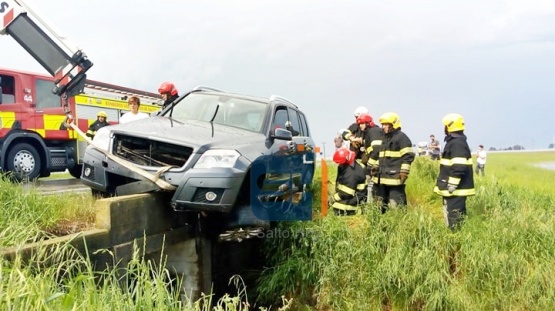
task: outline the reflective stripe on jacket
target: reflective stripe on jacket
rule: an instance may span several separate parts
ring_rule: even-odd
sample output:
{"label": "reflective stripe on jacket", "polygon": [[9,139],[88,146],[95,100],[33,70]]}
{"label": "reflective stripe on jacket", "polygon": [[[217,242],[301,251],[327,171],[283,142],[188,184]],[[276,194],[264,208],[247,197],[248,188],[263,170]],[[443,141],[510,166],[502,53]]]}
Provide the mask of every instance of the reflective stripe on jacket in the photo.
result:
{"label": "reflective stripe on jacket", "polygon": [[[468,145],[466,136],[462,132],[458,133],[452,133],[445,138],[446,142],[440,163],[440,171],[434,188],[434,192],[444,197],[457,196],[470,196],[475,195],[473,171],[472,168],[473,163],[470,149]],[[448,184],[456,186],[455,192],[448,193]]]}
{"label": "reflective stripe on jacket", "polygon": [[397,129],[385,135],[379,148],[379,153],[374,153],[375,158],[377,155],[377,160],[373,160],[379,168],[378,176],[373,176],[371,181],[375,184],[390,185],[402,185],[399,173],[403,171],[409,174],[412,162],[414,161],[415,155],[413,150],[412,143],[406,134],[399,129]]}
{"label": "reflective stripe on jacket", "polygon": [[357,210],[357,205],[364,202],[367,191],[367,187],[366,178],[364,170],[364,165],[357,160],[352,165],[344,164],[338,166],[338,173],[336,181],[336,190],[334,196],[334,202],[331,207],[342,210]]}

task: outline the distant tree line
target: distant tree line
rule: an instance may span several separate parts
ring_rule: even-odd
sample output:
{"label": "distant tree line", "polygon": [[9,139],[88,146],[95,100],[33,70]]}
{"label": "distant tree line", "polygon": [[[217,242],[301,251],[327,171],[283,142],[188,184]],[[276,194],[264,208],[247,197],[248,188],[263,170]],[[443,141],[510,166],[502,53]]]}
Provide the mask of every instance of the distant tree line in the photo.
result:
{"label": "distant tree line", "polygon": [[[520,145],[513,145],[515,146],[504,148],[499,148],[491,147],[490,146],[489,151],[502,151],[521,150],[525,150],[525,147]],[[554,144],[552,143],[550,143],[547,148],[550,149],[554,149]]]}
{"label": "distant tree line", "polygon": [[519,145],[513,145],[515,146],[510,146],[506,148],[499,148],[491,147],[490,146],[489,151],[504,151],[521,150],[525,150],[525,148],[523,146]]}

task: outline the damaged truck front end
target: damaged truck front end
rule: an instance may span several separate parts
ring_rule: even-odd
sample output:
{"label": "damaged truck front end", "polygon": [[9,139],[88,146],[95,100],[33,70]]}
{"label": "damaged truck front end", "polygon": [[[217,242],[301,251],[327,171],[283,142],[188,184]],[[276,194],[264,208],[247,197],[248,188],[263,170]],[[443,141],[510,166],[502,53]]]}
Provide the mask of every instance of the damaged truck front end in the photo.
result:
{"label": "damaged truck front end", "polygon": [[[159,191],[167,191],[171,196],[171,205],[175,211],[198,214],[210,218],[210,227],[218,231],[223,240],[237,241],[257,235],[264,229],[269,228],[271,221],[311,219],[311,185],[314,172],[314,143],[311,138],[305,116],[294,104],[280,97],[260,98],[223,92],[211,89],[196,89],[180,98],[168,106],[156,116],[119,125],[104,127],[97,132],[91,145],[87,147],[83,161],[82,182],[92,188],[92,193],[104,197]],[[298,212],[301,204],[304,212]]]}

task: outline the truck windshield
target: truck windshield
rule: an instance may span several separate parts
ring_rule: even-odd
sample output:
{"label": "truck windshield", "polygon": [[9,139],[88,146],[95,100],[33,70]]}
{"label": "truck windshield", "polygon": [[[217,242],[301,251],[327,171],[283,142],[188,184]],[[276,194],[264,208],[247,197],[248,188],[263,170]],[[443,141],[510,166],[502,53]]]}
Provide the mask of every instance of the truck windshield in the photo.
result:
{"label": "truck windshield", "polygon": [[[264,118],[267,114],[268,105],[266,103],[240,98],[231,97],[218,94],[196,94],[194,93],[187,96],[176,105],[173,109],[172,118],[181,122],[187,122],[188,120],[209,121],[213,120],[214,123],[236,127],[250,131],[261,132],[264,122]],[[164,114],[170,114],[167,110]]]}

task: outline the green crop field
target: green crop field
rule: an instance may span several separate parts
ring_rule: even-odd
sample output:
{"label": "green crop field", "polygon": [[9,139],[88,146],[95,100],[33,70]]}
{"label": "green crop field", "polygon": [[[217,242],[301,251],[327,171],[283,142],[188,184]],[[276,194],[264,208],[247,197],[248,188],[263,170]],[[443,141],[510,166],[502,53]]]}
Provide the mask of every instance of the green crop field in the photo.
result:
{"label": "green crop field", "polygon": [[[458,231],[453,232],[447,229],[443,220],[440,197],[432,193],[439,164],[421,156],[416,159],[407,184],[408,208],[381,215],[372,204],[366,206],[364,215],[341,217],[331,215],[321,217],[319,201],[314,202],[314,221],[282,223],[272,230],[280,230],[281,234],[267,235],[265,247],[268,254],[267,268],[249,297],[251,305],[266,306],[260,309],[282,310],[555,310],[555,192],[553,186],[555,171],[544,168],[555,162],[555,152],[515,152],[511,153],[489,153],[485,177],[476,179],[477,195],[468,200],[468,219]],[[175,286],[164,271],[138,258],[131,262],[129,269],[135,281],[125,286],[114,271],[106,271],[99,281],[85,255],[68,261],[65,255],[70,249],[61,248],[58,253],[58,265],[47,268],[41,265],[41,254],[30,264],[0,259],[0,310],[80,310],[207,310],[206,304],[180,301]],[[0,246],[5,247],[42,239],[55,233],[62,223],[92,223],[92,198],[87,196],[47,197],[21,191],[20,187],[0,180]],[[214,310],[247,310],[245,297],[228,297],[214,304]],[[321,176],[317,172],[314,197],[319,199]],[[336,167],[329,164],[329,179],[334,181]]]}

